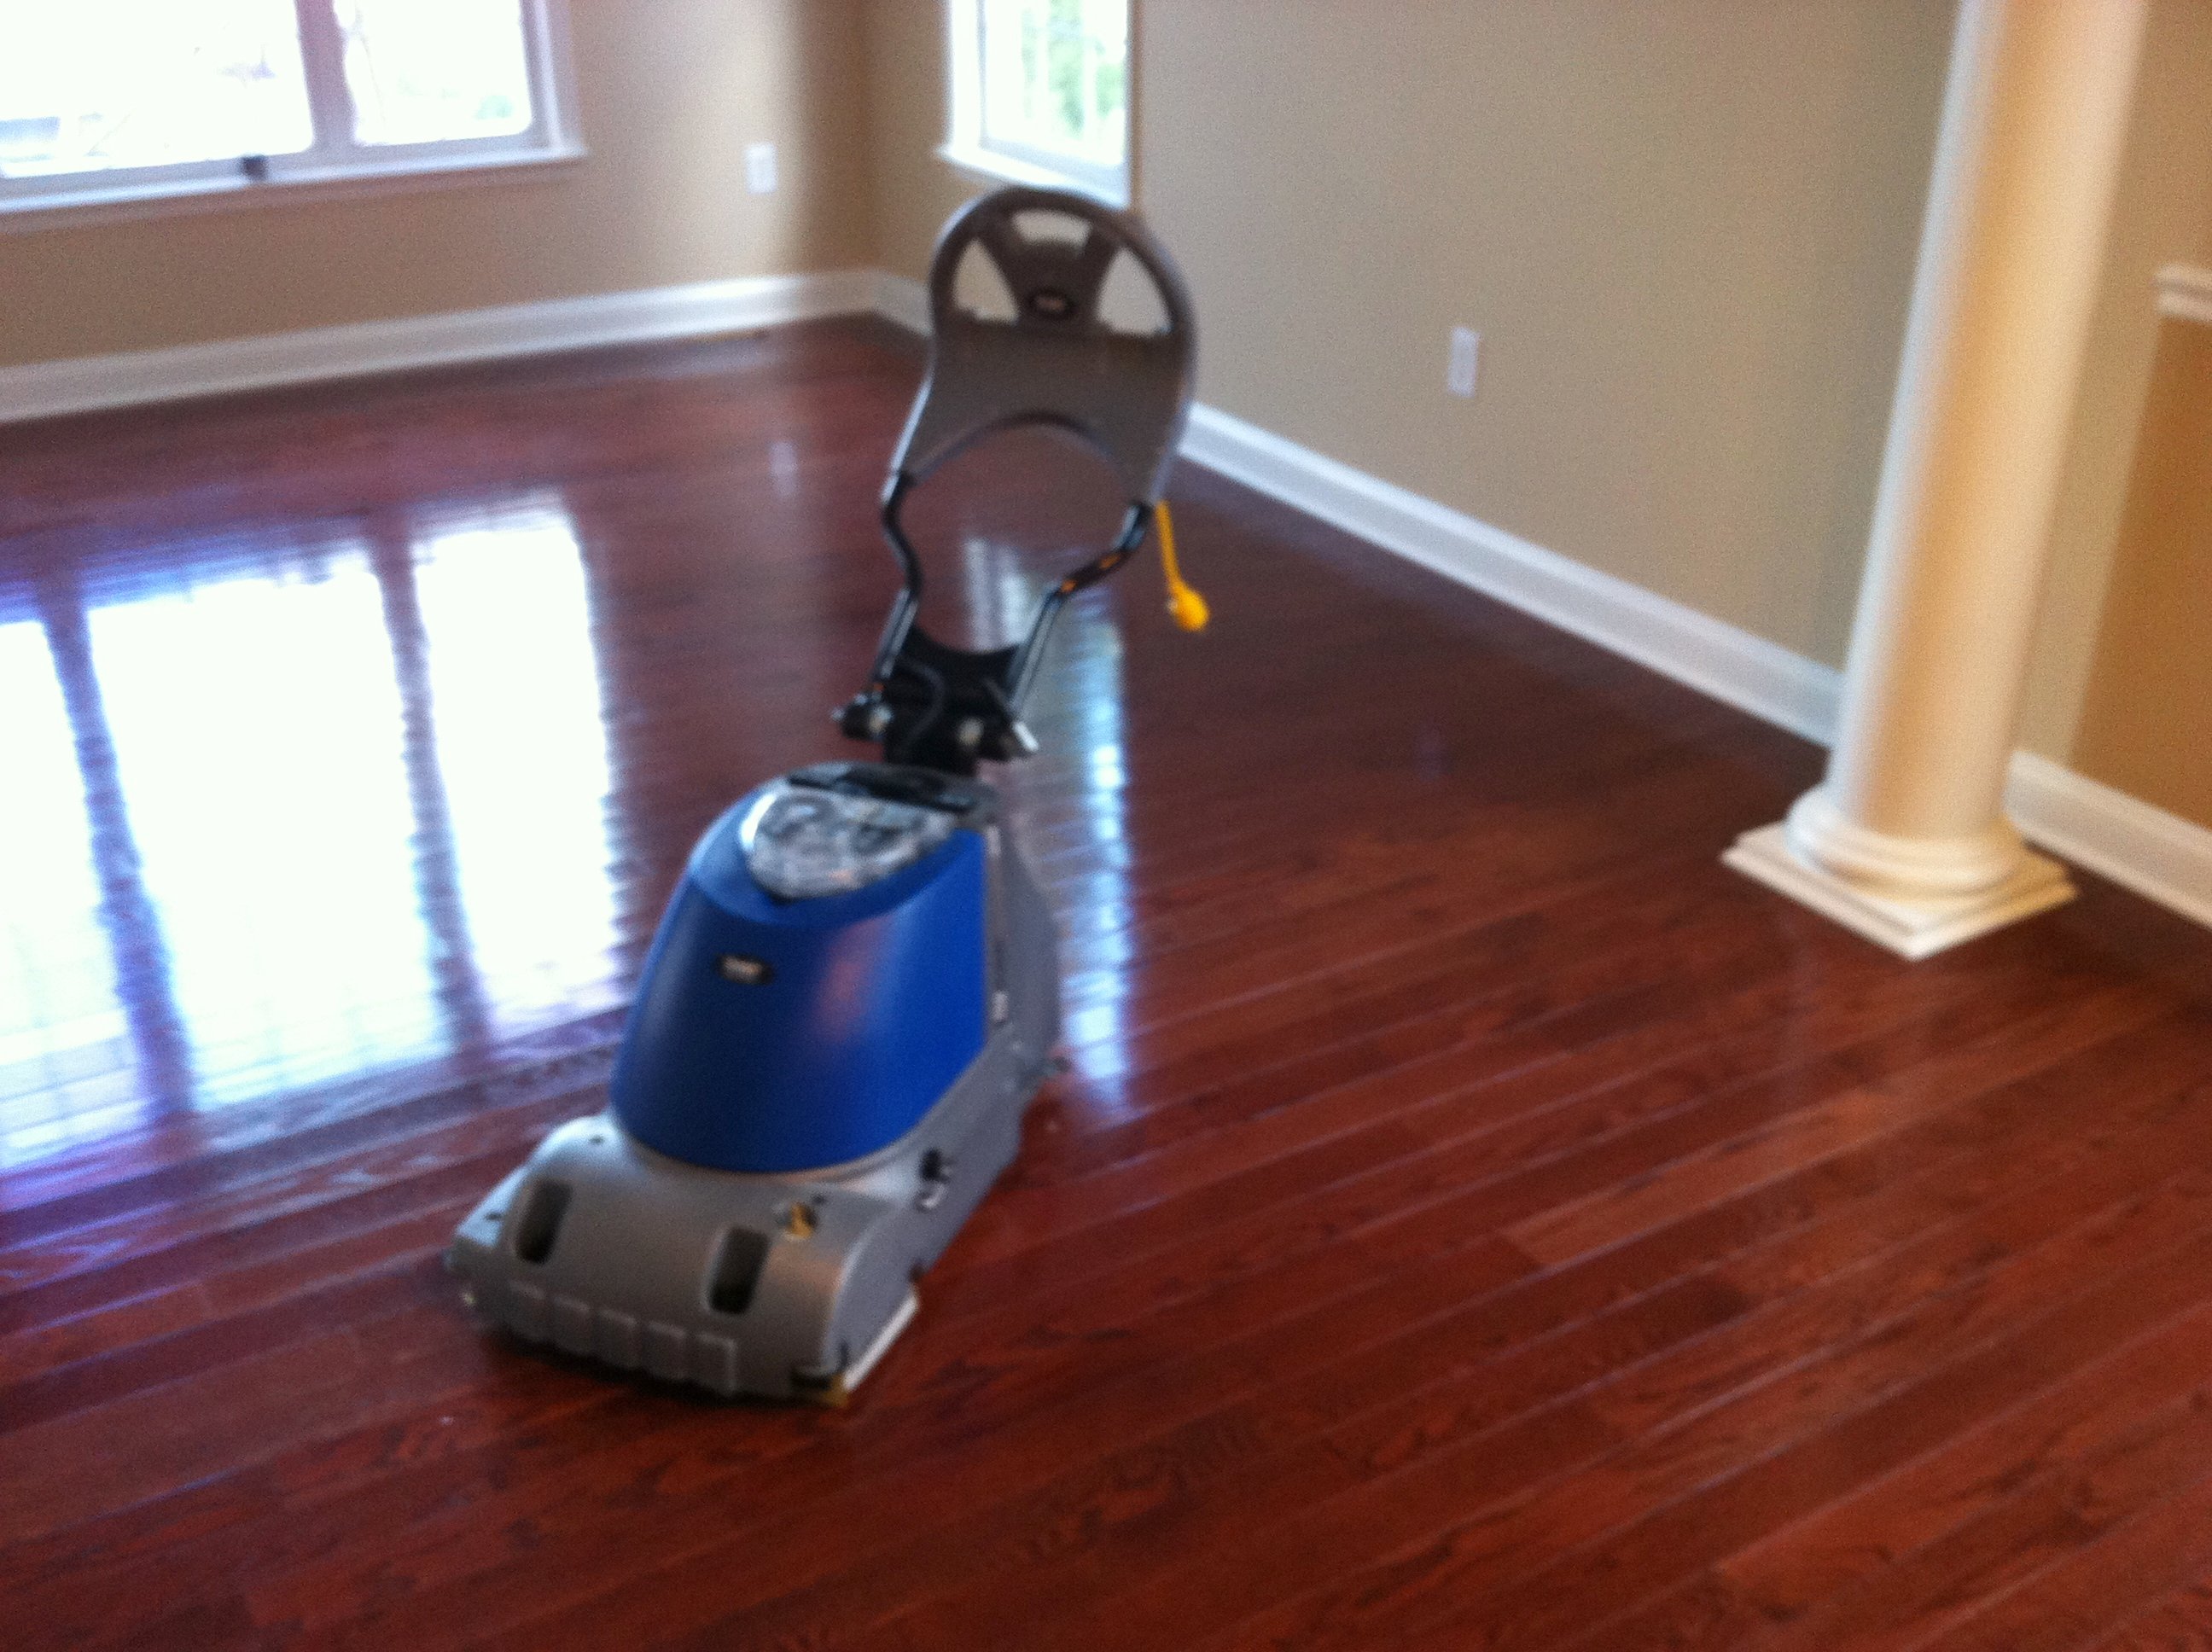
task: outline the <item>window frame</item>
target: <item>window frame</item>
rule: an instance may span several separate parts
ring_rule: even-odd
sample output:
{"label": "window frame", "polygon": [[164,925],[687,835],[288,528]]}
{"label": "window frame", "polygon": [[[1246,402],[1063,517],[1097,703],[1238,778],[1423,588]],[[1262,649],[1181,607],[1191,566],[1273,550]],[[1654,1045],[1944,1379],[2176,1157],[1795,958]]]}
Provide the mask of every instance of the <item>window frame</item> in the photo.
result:
{"label": "window frame", "polygon": [[1118,208],[1127,208],[1135,200],[1137,176],[1135,137],[1139,91],[1137,77],[1139,9],[1133,0],[1128,0],[1128,60],[1125,73],[1123,163],[1118,168],[1091,166],[1028,146],[984,137],[983,63],[983,10],[981,0],[945,0],[948,134],[936,153],[958,169],[992,181],[1077,190]]}
{"label": "window frame", "polygon": [[295,0],[313,140],[306,150],[262,158],[260,176],[248,174],[243,156],[150,166],[0,177],[0,231],[152,216],[161,214],[490,179],[520,170],[571,165],[586,155],[575,126],[576,100],[566,0],[519,0],[532,97],[532,124],[517,134],[399,144],[365,144],[354,139],[351,94],[345,82],[342,39],[332,0]]}

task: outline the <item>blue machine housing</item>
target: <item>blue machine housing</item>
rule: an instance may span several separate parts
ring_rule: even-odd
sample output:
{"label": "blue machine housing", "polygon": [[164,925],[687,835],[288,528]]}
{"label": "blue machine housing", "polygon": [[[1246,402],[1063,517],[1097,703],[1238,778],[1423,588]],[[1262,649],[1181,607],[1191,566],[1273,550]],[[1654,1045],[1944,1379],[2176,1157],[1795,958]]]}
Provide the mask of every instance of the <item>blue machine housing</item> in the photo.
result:
{"label": "blue machine housing", "polygon": [[663,1155],[709,1169],[780,1174],[842,1164],[878,1152],[908,1133],[982,1051],[988,1027],[987,848],[981,833],[963,828],[921,859],[854,893],[787,902],[763,890],[749,872],[739,829],[757,792],[721,816],[700,841],[654,941],[611,1081],[611,1108],[630,1136]]}

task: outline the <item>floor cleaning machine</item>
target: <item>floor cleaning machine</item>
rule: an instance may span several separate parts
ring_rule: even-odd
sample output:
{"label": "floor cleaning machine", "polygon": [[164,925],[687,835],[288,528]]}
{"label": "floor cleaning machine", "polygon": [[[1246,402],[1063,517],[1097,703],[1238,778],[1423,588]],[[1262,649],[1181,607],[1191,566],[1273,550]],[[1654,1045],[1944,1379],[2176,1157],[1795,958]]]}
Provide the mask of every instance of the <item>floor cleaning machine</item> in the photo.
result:
{"label": "floor cleaning machine", "polygon": [[[1060,609],[1130,557],[1152,526],[1188,407],[1194,341],[1190,302],[1176,267],[1138,220],[1075,194],[1013,188],[976,200],[948,223],[932,259],[929,369],[892,462],[881,523],[903,574],[866,689],[836,714],[844,734],[880,746],[883,760],[803,767],[759,787],[717,819],[696,847],[652,947],[612,1076],[608,1111],[560,1127],[461,1224],[447,1257],[480,1318],[521,1339],[720,1393],[843,1400],[915,1313],[915,1285],[1018,1151],[1020,1118],[1050,1069],[1060,1017],[1055,938],[1046,902],[977,767],[1036,750],[1019,714]],[[1128,504],[1112,544],[1044,592],[1024,637],[989,652],[947,647],[918,625],[922,567],[901,520],[909,494],[950,459],[997,431],[1040,423],[1073,432],[1109,464]],[[1116,261],[1133,264],[1156,292],[1164,323],[1150,332],[1115,328],[1101,308]],[[1010,314],[980,313],[963,303],[962,265],[977,247],[1004,282]],[[1178,618],[1188,625],[1196,598],[1170,572]]]}

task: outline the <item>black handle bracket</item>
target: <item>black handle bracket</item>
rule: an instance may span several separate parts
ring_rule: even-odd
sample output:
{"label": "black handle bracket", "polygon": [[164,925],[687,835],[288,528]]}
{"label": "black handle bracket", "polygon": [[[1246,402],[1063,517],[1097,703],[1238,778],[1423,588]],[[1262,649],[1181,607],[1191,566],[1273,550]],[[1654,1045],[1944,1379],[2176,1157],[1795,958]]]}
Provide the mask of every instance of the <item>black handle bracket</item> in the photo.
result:
{"label": "black handle bracket", "polygon": [[1142,501],[1130,505],[1120,532],[1110,547],[1054,582],[1042,597],[1022,639],[998,650],[968,650],[951,647],[929,635],[917,623],[925,580],[921,561],[902,525],[902,509],[914,479],[896,472],[882,502],[881,524],[905,576],[878,646],[867,689],[837,711],[838,726],[848,737],[879,743],[885,760],[971,776],[979,760],[1009,761],[1033,753],[1036,744],[1019,716],[1059,613],[1070,598],[1111,574],[1140,545],[1152,521],[1153,507]]}

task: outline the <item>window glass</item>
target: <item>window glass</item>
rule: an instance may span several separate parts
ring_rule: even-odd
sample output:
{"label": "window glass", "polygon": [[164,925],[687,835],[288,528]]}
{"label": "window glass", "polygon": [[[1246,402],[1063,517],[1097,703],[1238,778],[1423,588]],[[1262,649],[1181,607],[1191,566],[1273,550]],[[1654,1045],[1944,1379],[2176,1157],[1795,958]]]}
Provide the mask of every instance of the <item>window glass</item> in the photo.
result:
{"label": "window glass", "polygon": [[298,152],[313,139],[295,9],[288,0],[0,0],[0,176],[73,173]]}
{"label": "window glass", "polygon": [[1120,168],[1125,161],[1127,123],[1127,9],[1126,0],[982,0],[981,13],[982,72],[981,138],[988,146],[1074,161],[1093,167]]}
{"label": "window glass", "polygon": [[355,111],[355,139],[364,144],[401,144],[514,135],[529,129],[532,117],[527,52],[519,0],[337,0],[337,13],[344,44],[344,70]]}

